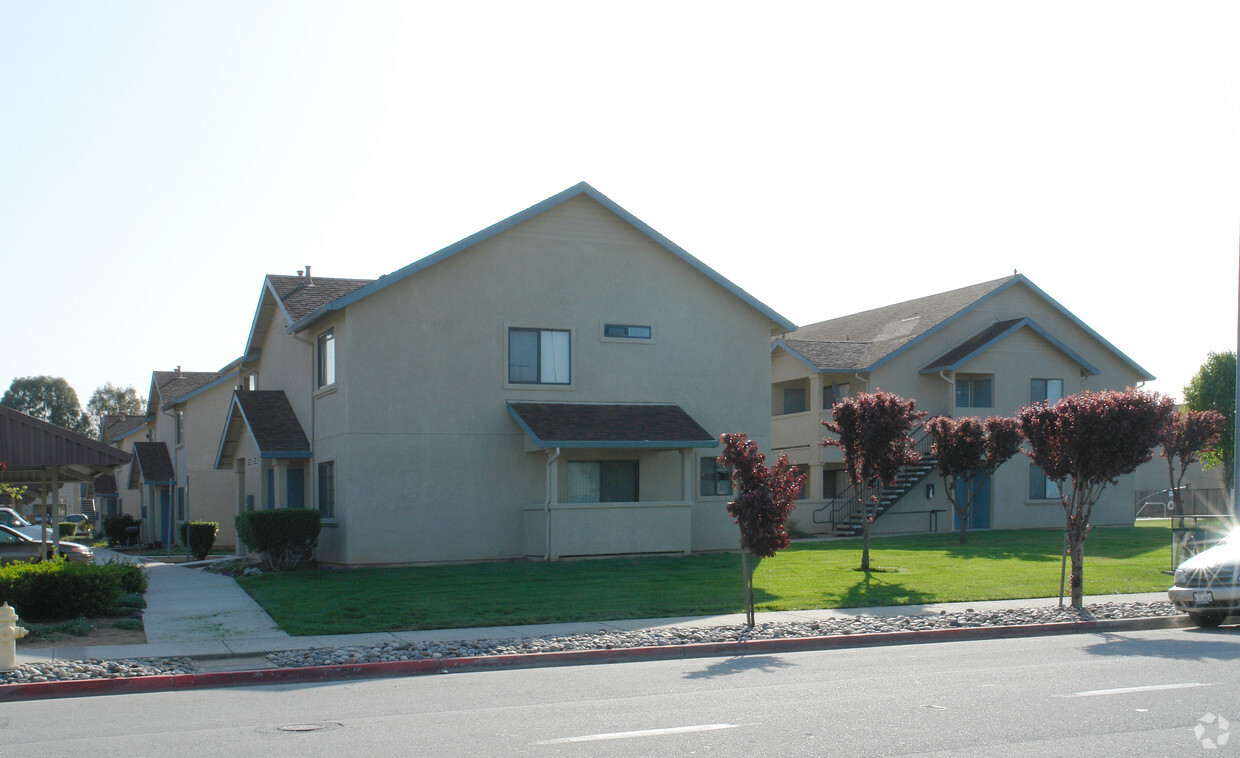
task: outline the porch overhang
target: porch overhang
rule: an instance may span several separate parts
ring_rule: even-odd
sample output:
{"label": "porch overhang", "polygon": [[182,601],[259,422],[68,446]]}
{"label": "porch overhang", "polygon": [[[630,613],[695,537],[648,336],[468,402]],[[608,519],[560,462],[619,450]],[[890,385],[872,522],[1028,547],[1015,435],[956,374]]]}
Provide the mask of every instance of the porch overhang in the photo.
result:
{"label": "porch overhang", "polygon": [[171,486],[175,481],[175,473],[166,443],[160,442],[135,442],[133,446],[133,464],[130,468],[129,489],[135,489],[142,485]]}
{"label": "porch overhang", "polygon": [[718,446],[718,441],[677,404],[610,403],[508,402],[507,407],[509,414],[526,435],[527,445],[532,449],[568,448],[639,449],[659,449],[712,448]]}
{"label": "porch overhang", "polygon": [[229,469],[242,440],[249,436],[262,459],[306,459],[311,457],[310,443],[284,391],[254,391],[238,390],[234,394],[214,465],[215,470]]}

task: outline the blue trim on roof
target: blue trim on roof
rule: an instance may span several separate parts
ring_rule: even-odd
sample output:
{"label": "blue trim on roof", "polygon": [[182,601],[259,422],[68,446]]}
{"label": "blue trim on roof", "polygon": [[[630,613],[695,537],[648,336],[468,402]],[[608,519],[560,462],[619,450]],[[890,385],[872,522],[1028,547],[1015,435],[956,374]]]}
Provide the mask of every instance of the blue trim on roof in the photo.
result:
{"label": "blue trim on roof", "polygon": [[586,195],[627,222],[638,230],[787,331],[795,331],[795,325],[647,225],[585,182],[582,182],[468,237],[410,264],[328,304],[322,306],[288,328],[289,332],[300,332],[331,312],[342,309],[357,301],[419,272],[464,250],[472,247],[579,195]]}
{"label": "blue trim on roof", "polygon": [[815,373],[824,371],[819,368],[793,348],[789,346],[781,339],[772,344],[771,350],[772,354],[777,348],[781,349],[794,357]]}
{"label": "blue trim on roof", "polygon": [[229,372],[235,369],[239,369],[243,365],[254,361],[261,357],[261,348],[255,348],[239,358],[235,359],[225,366],[220,369],[219,373]]}
{"label": "blue trim on roof", "polygon": [[151,423],[153,417],[147,415],[143,423],[137,426],[112,440],[113,443],[117,443],[138,432],[146,430]]}
{"label": "blue trim on roof", "polygon": [[955,370],[1022,328],[1029,328],[1045,339],[1087,371],[1093,375],[1098,375],[1102,372],[1029,318],[1024,317],[976,349],[960,359],[949,365],[931,365],[920,370],[920,374],[932,374],[940,371]]}
{"label": "blue trim on roof", "polygon": [[259,300],[247,339],[245,350],[246,357],[257,354],[258,350],[253,343],[257,325],[262,312],[264,297],[269,294],[285,318],[286,323],[291,323],[292,319],[284,305],[282,300],[275,291],[269,276],[265,276]]}
{"label": "blue trim on roof", "polygon": [[219,470],[219,467],[223,453],[223,449],[228,437],[229,428],[233,422],[233,412],[238,406],[238,399],[234,391],[230,404],[228,412],[226,414],[226,419],[220,442],[217,448],[217,454],[213,466],[213,470]]}
{"label": "blue trim on roof", "polygon": [[239,369],[228,374],[222,376],[205,385],[186,394],[173,399],[161,406],[161,410],[165,410],[179,404],[183,403],[200,394],[216,387],[226,381],[239,377]]}
{"label": "blue trim on roof", "polygon": [[259,458],[302,458],[307,459],[312,457],[312,450],[308,448],[302,451],[263,451],[253,434],[252,427],[239,400],[238,393],[234,391],[214,464],[214,469],[219,471],[219,466],[228,434],[229,429],[234,421],[233,411],[237,411],[245,425],[246,430],[259,453]]}
{"label": "blue trim on roof", "polygon": [[1034,284],[1024,275],[1017,273],[1008,280],[972,303],[915,338],[911,340],[867,367],[851,370],[859,372],[873,371],[974,310],[1019,283],[1025,285],[1092,337],[1097,340],[1140,374],[1145,382],[1156,378],[1139,365],[1063,306]]}
{"label": "blue trim on roof", "polygon": [[540,439],[510,402],[506,406],[509,414],[536,447],[548,449],[553,448],[591,448],[606,449],[625,448],[644,449],[667,448],[712,448],[720,446],[718,440],[674,440],[652,441],[595,441],[587,440],[547,441]]}

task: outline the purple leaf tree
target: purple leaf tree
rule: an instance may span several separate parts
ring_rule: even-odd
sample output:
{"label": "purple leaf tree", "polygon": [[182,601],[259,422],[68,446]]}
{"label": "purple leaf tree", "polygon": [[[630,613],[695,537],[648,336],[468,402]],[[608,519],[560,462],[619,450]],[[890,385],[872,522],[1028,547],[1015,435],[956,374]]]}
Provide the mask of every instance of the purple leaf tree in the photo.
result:
{"label": "purple leaf tree", "polygon": [[[1183,514],[1181,483],[1189,467],[1198,461],[1203,452],[1217,448],[1225,425],[1225,417],[1217,411],[1175,411],[1163,428],[1160,440],[1162,448],[1161,456],[1166,458],[1169,472],[1169,483],[1176,514]],[[1177,457],[1179,461],[1178,474],[1175,463]]]}
{"label": "purple leaf tree", "polygon": [[961,545],[966,544],[967,527],[978,489],[1003,464],[1019,452],[1022,436],[1016,418],[990,417],[983,422],[976,417],[957,418],[938,416],[927,421],[925,428],[932,441],[932,453],[940,474],[944,477],[947,497],[956,513],[959,523],[959,540]]}
{"label": "purple leaf tree", "polygon": [[747,623],[752,628],[755,624],[752,585],[752,571],[747,557],[749,553],[761,557],[771,557],[792,543],[785,525],[804,484],[804,478],[782,454],[774,467],[767,467],[756,443],[743,434],[721,434],[723,452],[717,459],[718,463],[731,468],[736,498],[727,504],[727,510],[739,527],[746,602]]}
{"label": "purple leaf tree", "polygon": [[[822,421],[828,431],[837,435],[838,439],[823,439],[819,445],[840,447],[843,453],[845,471],[858,494],[858,505],[862,515],[863,550],[860,571],[870,571],[870,537],[874,507],[878,504],[881,488],[894,486],[901,467],[921,461],[909,431],[927,414],[916,410],[915,402],[881,390],[872,393],[858,393],[839,402],[832,409],[833,421]],[[871,492],[870,503],[866,503],[864,489],[867,485]]]}
{"label": "purple leaf tree", "polygon": [[[1158,395],[1129,388],[1124,391],[1109,390],[1076,393],[1053,403],[1039,403],[1020,409],[1016,416],[1029,447],[1026,453],[1048,478],[1060,483],[1060,497],[1066,516],[1065,533],[1068,553],[1071,559],[1071,605],[1077,609],[1083,608],[1083,580],[1084,542],[1088,534],[1092,508],[1107,487],[1149,460],[1173,411],[1172,400]],[[1061,484],[1071,479],[1071,488],[1065,489]]]}

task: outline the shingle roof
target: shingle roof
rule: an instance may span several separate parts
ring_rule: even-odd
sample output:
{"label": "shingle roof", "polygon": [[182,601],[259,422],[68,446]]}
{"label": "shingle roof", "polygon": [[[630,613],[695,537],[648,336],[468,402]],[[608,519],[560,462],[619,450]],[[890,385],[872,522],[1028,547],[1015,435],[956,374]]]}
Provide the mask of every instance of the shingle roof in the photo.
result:
{"label": "shingle roof", "polygon": [[992,341],[1002,336],[1009,330],[1021,323],[1024,319],[1011,319],[994,323],[977,334],[961,343],[926,366],[922,371],[929,371],[944,370],[953,367],[965,358],[975,353]]}
{"label": "shingle roof", "polygon": [[783,342],[821,370],[866,370],[986,296],[1017,278],[1018,275],[994,280],[801,327],[787,336]]}
{"label": "shingle roof", "polygon": [[239,409],[260,453],[269,456],[280,453],[279,457],[292,457],[310,454],[310,444],[285,393],[278,390],[260,391],[239,391],[234,394],[234,406]]}
{"label": "shingle roof", "polygon": [[714,437],[676,404],[621,404],[510,402],[508,406],[509,413],[538,447],[712,447],[718,444]]}
{"label": "shingle roof", "polygon": [[103,428],[103,441],[112,443],[134,430],[144,426],[147,422],[148,416],[141,414],[105,414]]}
{"label": "shingle roof", "polygon": [[130,488],[134,488],[135,484],[139,481],[143,484],[153,483],[160,484],[171,482],[175,479],[175,473],[166,444],[162,442],[135,442],[133,446],[134,464],[131,468]]}
{"label": "shingle roof", "polygon": [[113,474],[104,474],[95,478],[94,483],[94,490],[97,495],[114,495],[118,494],[117,482]]}
{"label": "shingle roof", "polygon": [[351,293],[372,282],[374,280],[276,275],[267,275],[272,289],[293,321],[298,321],[322,306]]}
{"label": "shingle roof", "polygon": [[[224,376],[218,372],[185,372],[177,370],[175,371],[155,371],[152,375],[152,381],[153,389],[152,396],[148,401],[148,414],[160,408],[166,408],[180,399]],[[155,405],[158,399],[159,405]]]}

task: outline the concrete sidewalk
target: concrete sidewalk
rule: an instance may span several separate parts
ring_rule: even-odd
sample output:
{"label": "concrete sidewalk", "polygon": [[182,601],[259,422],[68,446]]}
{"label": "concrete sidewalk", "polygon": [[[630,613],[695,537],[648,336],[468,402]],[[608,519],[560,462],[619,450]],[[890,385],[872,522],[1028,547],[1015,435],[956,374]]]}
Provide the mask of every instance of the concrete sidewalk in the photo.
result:
{"label": "concrete sidewalk", "polygon": [[[18,664],[60,660],[192,657],[207,671],[229,671],[274,668],[262,655],[279,651],[410,642],[499,639],[662,628],[674,626],[731,626],[745,623],[744,613],[712,616],[578,622],[516,626],[484,627],[322,636],[292,637],[279,628],[272,619],[232,578],[199,570],[203,564],[147,564],[150,579],[144,621],[147,640],[146,644],[61,647],[24,650],[18,640],[17,659]],[[888,617],[933,613],[1055,606],[1058,598],[1044,598],[845,609],[828,609],[756,613],[757,623],[799,622],[863,616]],[[1111,602],[1159,602],[1168,599],[1164,592],[1087,597],[1087,605]],[[98,561],[132,560],[113,551],[96,550]]]}

